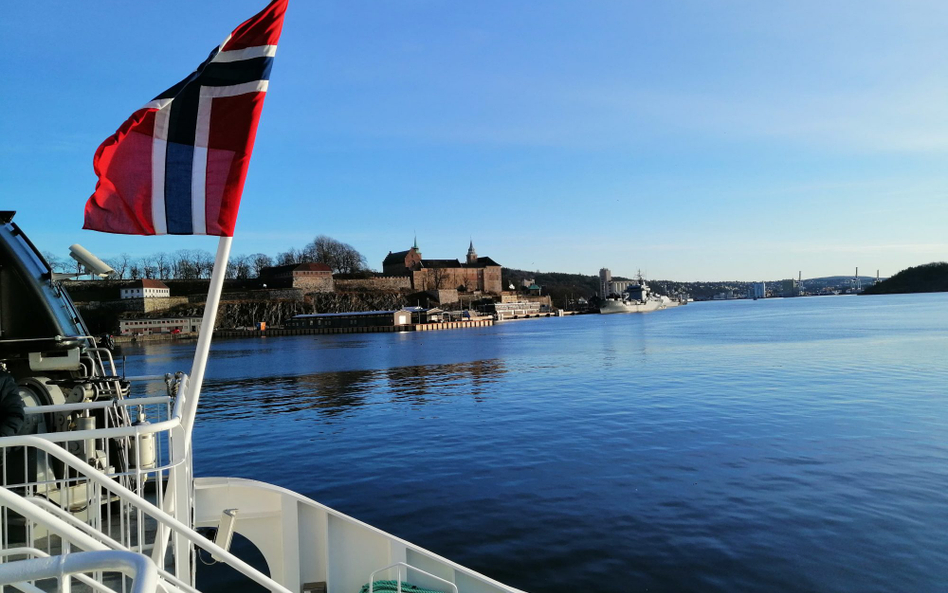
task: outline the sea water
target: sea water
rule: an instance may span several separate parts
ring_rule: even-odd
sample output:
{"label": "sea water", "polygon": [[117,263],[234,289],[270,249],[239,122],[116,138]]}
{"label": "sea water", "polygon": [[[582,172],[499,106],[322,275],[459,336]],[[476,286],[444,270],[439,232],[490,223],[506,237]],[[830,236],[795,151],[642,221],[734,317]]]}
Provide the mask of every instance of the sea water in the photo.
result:
{"label": "sea water", "polygon": [[[284,486],[511,585],[539,593],[587,591],[934,591],[948,587],[948,294],[861,297],[830,297],[698,303],[650,314],[595,315],[508,322],[486,328],[434,332],[285,337],[218,341],[213,346],[195,436],[195,473],[200,476],[244,476]],[[188,370],[194,343],[176,342],[124,347],[129,374]]]}

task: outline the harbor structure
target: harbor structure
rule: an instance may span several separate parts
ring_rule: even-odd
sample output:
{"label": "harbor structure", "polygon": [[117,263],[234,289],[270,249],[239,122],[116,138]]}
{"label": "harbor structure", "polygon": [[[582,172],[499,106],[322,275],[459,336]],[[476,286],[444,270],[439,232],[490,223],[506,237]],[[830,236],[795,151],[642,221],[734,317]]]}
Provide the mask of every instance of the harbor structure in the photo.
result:
{"label": "harbor structure", "polygon": [[[481,307],[481,312],[486,314],[495,316],[497,320],[501,320],[537,316],[544,311],[544,306],[538,302],[530,302],[519,301],[515,302],[508,302],[490,303]],[[550,309],[546,307],[547,312]]]}
{"label": "harbor structure", "polygon": [[353,328],[407,326],[412,324],[412,311],[403,309],[399,310],[373,311],[338,313],[305,314],[294,316],[286,322],[285,326],[290,329],[299,328]]}

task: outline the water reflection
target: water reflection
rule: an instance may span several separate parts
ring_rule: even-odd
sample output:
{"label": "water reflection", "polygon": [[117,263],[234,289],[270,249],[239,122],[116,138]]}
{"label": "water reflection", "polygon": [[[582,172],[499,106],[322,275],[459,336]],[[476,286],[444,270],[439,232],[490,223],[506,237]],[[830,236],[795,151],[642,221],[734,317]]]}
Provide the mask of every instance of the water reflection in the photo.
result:
{"label": "water reflection", "polygon": [[508,370],[503,360],[490,359],[449,364],[423,365],[385,369],[370,369],[310,374],[290,377],[274,376],[206,381],[202,401],[202,420],[247,419],[263,414],[292,414],[307,410],[315,411],[321,418],[332,418],[351,414],[361,407],[376,404],[407,403],[416,407],[436,403],[447,398],[470,397],[479,402],[487,401],[496,384]]}

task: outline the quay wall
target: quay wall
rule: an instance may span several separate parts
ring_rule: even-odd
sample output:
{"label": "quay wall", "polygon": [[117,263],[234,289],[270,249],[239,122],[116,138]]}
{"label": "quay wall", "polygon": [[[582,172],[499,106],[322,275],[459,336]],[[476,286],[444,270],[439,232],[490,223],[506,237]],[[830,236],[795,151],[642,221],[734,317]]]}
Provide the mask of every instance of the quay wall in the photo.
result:
{"label": "quay wall", "polygon": [[[461,329],[492,326],[496,322],[492,319],[487,318],[475,320],[468,320],[393,326],[338,328],[298,328],[292,329],[272,328],[265,330],[235,329],[215,329],[214,337],[235,338],[252,337],[335,334],[354,333],[383,333],[421,331],[437,331],[455,329]],[[128,343],[144,341],[162,341],[188,339],[197,339],[197,334],[154,334],[138,336],[127,336],[115,335],[114,339],[116,343]],[[534,319],[545,317],[555,317],[557,314],[541,313],[519,318],[519,320]],[[574,311],[562,311],[563,316],[582,314]]]}
{"label": "quay wall", "polygon": [[435,331],[451,329],[460,329],[492,326],[494,322],[490,319],[481,319],[479,320],[469,320],[405,325],[399,326],[376,326],[337,328],[297,328],[254,330],[222,329],[215,330],[215,337],[252,337],[275,336],[311,335],[334,334],[407,332],[414,331]]}

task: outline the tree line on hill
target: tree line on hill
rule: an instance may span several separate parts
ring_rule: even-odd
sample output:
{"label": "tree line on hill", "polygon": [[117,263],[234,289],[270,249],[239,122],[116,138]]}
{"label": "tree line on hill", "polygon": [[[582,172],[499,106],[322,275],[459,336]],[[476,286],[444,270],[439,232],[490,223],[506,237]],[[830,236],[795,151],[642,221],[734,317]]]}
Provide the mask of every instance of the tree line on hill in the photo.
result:
{"label": "tree line on hill", "polygon": [[948,262],[934,262],[926,264],[908,268],[877,284],[868,287],[861,293],[866,295],[875,294],[888,294],[934,292],[948,292]]}
{"label": "tree line on hill", "polygon": [[[268,267],[300,263],[325,263],[337,274],[353,274],[367,270],[366,258],[351,245],[321,234],[302,248],[291,248],[272,257],[263,253],[232,255],[229,260],[225,276],[228,279],[245,280],[259,277],[263,269]],[[124,254],[103,260],[116,271],[112,279],[126,279],[197,280],[210,278],[214,263],[214,256],[206,250],[181,249],[170,253],[163,252],[137,257]],[[74,260],[61,258],[49,251],[42,254],[54,272],[82,274],[84,270]]]}

